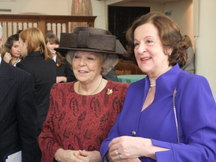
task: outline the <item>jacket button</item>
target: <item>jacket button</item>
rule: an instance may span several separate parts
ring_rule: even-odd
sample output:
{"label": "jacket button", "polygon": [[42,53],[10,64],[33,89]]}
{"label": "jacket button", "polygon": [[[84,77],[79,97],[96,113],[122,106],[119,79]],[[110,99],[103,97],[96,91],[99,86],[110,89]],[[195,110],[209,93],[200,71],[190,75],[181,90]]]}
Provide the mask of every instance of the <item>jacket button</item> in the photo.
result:
{"label": "jacket button", "polygon": [[132,136],[136,136],[136,131],[132,130],[134,131],[131,132]]}

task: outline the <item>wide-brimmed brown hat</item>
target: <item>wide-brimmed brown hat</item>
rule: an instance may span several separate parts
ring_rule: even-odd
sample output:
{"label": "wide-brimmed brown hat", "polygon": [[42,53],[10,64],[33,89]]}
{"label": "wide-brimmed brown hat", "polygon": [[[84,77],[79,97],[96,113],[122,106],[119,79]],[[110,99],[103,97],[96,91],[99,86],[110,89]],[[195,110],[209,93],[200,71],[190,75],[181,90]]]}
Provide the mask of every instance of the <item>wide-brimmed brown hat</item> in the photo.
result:
{"label": "wide-brimmed brown hat", "polygon": [[69,51],[86,51],[103,53],[110,54],[117,54],[121,56],[126,56],[126,51],[125,49],[118,39],[116,39],[116,36],[112,35],[109,31],[92,27],[79,27],[75,28],[73,33],[61,33],[60,40],[60,44],[59,48],[54,49],[59,52],[63,55],[64,55]]}

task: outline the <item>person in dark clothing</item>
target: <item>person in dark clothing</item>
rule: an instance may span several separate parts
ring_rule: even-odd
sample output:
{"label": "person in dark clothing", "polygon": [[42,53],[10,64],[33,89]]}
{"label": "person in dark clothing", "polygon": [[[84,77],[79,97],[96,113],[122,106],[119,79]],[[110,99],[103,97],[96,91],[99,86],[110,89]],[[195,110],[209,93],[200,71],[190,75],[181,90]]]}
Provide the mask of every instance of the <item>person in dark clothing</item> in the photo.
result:
{"label": "person in dark clothing", "polygon": [[[34,85],[32,76],[28,73],[20,69],[14,67],[5,62],[0,55],[0,162],[4,162],[9,156],[16,153],[22,160],[22,162],[40,162],[40,153],[37,142],[37,110],[34,104],[34,100],[33,91]],[[0,46],[2,43],[2,29],[0,25]]]}
{"label": "person in dark clothing", "polygon": [[18,33],[13,35],[9,36],[4,45],[4,46],[2,54],[2,59],[3,57],[4,61],[14,66],[16,66],[17,63],[21,61],[21,54],[19,44],[19,37]]}
{"label": "person in dark clothing", "polygon": [[74,75],[70,65],[60,53],[54,49],[59,47],[59,42],[58,38],[52,31],[48,31],[45,36],[46,45],[48,49],[48,52],[51,58],[55,61],[56,65],[56,83],[64,82],[68,82],[75,81],[76,79]]}
{"label": "person in dark clothing", "polygon": [[40,133],[42,125],[46,117],[49,105],[49,98],[50,90],[52,86],[56,81],[56,68],[55,63],[50,57],[48,54],[48,50],[47,50],[43,34],[42,33],[39,28],[28,28],[20,33],[19,36],[21,52],[24,57],[22,61],[16,65],[18,67],[28,72],[33,76],[34,80],[34,96],[37,109],[39,116],[38,126],[39,130],[38,134]]}

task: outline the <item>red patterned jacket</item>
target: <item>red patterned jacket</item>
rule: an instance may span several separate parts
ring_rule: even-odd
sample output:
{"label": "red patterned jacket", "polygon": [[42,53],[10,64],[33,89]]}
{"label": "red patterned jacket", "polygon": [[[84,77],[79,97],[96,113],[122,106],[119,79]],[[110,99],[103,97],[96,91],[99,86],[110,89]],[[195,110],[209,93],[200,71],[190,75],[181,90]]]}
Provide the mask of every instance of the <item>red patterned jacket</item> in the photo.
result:
{"label": "red patterned jacket", "polygon": [[53,162],[55,152],[60,148],[74,150],[85,150],[90,151],[97,150],[99,151],[100,146],[102,142],[107,136],[116,119],[117,116],[122,109],[128,85],[127,83],[121,83],[110,81],[108,81],[107,85],[100,93],[93,95],[86,96],[77,94],[74,90],[74,82],[70,82],[61,84],[55,84],[51,90],[50,103],[49,111],[45,122],[44,122],[42,131],[39,137],[39,142],[40,148],[42,152],[42,162]]}

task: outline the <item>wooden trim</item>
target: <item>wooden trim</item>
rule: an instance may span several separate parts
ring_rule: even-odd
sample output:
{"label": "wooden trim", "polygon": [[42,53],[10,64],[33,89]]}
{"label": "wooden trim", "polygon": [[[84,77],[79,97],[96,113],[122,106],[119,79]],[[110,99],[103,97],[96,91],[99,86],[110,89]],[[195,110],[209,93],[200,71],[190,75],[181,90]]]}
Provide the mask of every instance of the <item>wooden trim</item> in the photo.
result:
{"label": "wooden trim", "polygon": [[60,29],[54,31],[57,35],[61,32],[63,31],[63,25],[65,29],[65,32],[72,32],[74,27],[71,23],[78,23],[78,26],[87,26],[94,27],[94,23],[96,16],[80,16],[52,15],[30,15],[10,14],[0,14],[0,24],[7,29],[4,30],[4,35],[7,37],[17,32],[17,30],[22,30],[31,26],[36,25],[36,27],[40,28],[43,33],[45,34],[48,29],[47,28],[48,24],[57,26],[59,23],[60,25]]}

